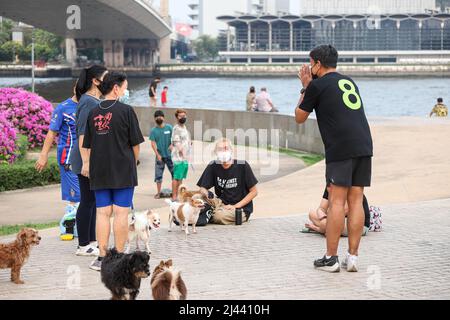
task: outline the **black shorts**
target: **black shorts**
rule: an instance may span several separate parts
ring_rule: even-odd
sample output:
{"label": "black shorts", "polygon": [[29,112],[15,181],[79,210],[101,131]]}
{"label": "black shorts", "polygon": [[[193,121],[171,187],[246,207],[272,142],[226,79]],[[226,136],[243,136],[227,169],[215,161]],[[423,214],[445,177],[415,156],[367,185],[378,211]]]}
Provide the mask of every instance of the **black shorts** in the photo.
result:
{"label": "black shorts", "polygon": [[337,162],[331,162],[326,165],[326,179],[327,185],[332,184],[337,186],[348,187],[370,187],[371,183],[372,169],[372,157],[360,157]]}

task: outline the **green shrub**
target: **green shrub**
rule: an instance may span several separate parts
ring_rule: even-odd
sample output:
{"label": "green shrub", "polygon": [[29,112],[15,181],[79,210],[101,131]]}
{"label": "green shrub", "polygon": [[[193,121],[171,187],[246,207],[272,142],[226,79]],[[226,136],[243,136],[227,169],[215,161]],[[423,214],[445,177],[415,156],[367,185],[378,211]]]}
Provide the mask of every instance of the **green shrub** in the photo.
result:
{"label": "green shrub", "polygon": [[60,183],[59,167],[55,158],[51,158],[46,169],[41,174],[35,170],[35,161],[31,160],[26,160],[18,161],[13,164],[4,164],[0,165],[0,192],[4,191],[15,190]]}
{"label": "green shrub", "polygon": [[17,135],[16,144],[18,149],[16,153],[16,161],[20,161],[24,159],[28,149],[28,141],[27,136],[23,135]]}

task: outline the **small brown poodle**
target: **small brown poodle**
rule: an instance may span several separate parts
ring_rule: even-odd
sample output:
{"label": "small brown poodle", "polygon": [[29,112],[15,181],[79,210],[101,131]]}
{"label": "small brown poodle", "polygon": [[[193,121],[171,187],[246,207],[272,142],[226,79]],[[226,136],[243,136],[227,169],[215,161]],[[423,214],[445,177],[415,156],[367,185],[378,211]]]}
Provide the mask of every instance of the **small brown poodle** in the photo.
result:
{"label": "small brown poodle", "polygon": [[11,281],[17,284],[23,284],[24,282],[20,279],[20,275],[21,269],[26,262],[30,254],[31,248],[34,245],[39,245],[41,238],[38,233],[35,229],[28,228],[24,228],[18,233],[15,241],[8,244],[0,244],[0,269],[11,269]]}

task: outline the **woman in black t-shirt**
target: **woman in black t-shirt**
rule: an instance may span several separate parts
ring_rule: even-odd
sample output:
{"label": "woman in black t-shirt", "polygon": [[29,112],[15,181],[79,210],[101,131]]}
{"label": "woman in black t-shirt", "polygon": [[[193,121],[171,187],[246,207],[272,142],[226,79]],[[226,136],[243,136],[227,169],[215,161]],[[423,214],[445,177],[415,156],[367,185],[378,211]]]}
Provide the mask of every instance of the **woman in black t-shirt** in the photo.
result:
{"label": "woman in black t-shirt", "polygon": [[100,252],[100,256],[92,264],[91,268],[97,270],[101,269],[101,262],[106,253],[110,234],[110,219],[114,211],[114,227],[115,246],[119,252],[123,252],[128,235],[128,213],[133,201],[134,188],[138,185],[137,172],[137,166],[140,150],[139,145],[144,142],[137,117],[132,107],[121,102],[122,98],[127,96],[127,88],[128,84],[126,75],[112,72],[106,75],[101,88],[105,99],[94,109],[89,113],[83,147],[90,151],[89,164],[83,163],[84,167],[88,168],[91,189],[95,191],[97,211],[97,234]]}

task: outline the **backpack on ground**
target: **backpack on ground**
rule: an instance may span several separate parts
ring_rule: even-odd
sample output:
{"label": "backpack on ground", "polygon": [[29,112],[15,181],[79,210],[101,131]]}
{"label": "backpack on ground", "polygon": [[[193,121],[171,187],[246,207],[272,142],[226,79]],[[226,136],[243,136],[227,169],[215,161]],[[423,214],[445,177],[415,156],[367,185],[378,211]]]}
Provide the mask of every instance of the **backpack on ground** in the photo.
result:
{"label": "backpack on ground", "polygon": [[78,207],[79,204],[72,205],[68,204],[65,209],[65,213],[61,220],[59,225],[60,229],[61,240],[65,241],[69,241],[74,239],[74,237],[78,237],[77,229],[76,224],[76,215]]}

